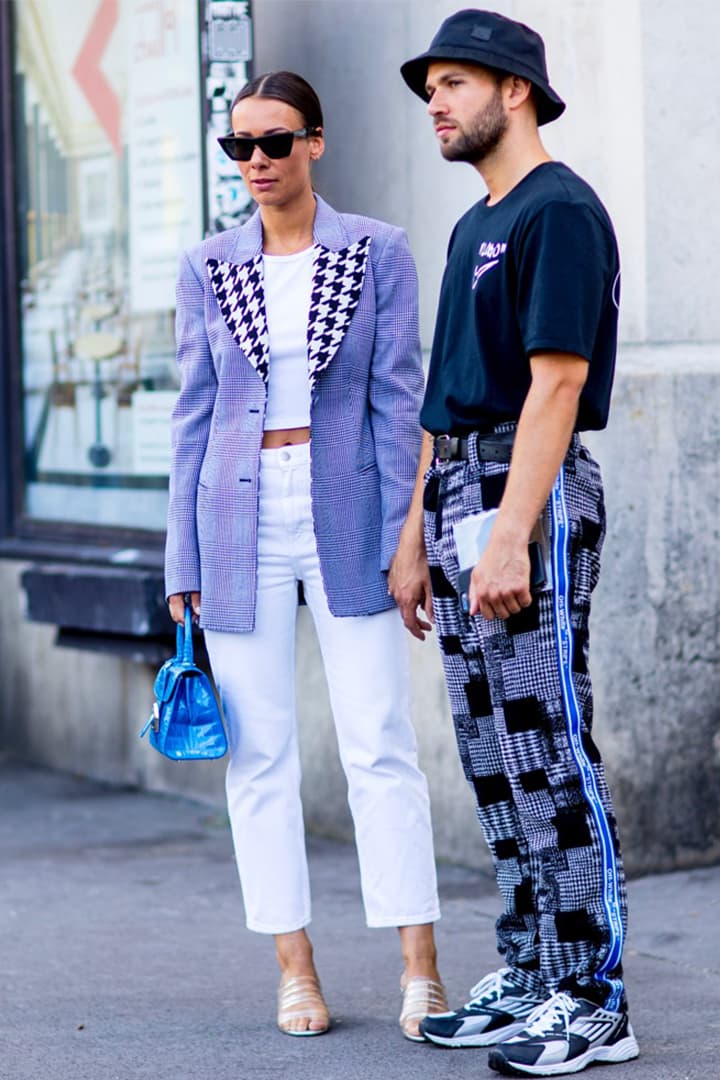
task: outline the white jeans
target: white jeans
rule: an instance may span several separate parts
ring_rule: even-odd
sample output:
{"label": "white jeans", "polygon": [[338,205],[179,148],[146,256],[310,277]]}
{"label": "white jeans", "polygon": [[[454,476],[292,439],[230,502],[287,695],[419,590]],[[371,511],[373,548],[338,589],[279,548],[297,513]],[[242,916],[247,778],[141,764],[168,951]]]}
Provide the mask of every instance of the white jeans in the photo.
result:
{"label": "white jeans", "polygon": [[415,737],[409,715],[409,671],[406,635],[397,609],[362,617],[336,618],[330,613],[323,588],[311,516],[309,444],[261,451],[261,487],[258,534],[258,588],[255,632],[244,634],[205,631],[206,644],[227,720],[231,755],[226,780],[229,814],[249,929],[274,934],[295,931],[310,923],[311,907],[300,785],[300,769],[295,710],[295,631],[298,580],[303,583],[305,597],[316,626],[329,688],[342,765],[346,774],[360,866],[363,898],[368,925],[378,927],[424,924],[439,918],[428,792],[425,778],[418,768]]}

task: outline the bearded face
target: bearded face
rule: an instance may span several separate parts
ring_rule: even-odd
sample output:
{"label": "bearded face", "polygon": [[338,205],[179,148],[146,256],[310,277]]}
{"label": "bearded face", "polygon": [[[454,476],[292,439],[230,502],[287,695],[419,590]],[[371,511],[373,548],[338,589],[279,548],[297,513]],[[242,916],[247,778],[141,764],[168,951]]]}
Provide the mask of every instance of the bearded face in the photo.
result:
{"label": "bearded face", "polygon": [[445,160],[467,162],[476,166],[496,149],[507,129],[508,123],[500,90],[497,86],[492,98],[468,124],[466,129],[457,124],[457,136],[440,145],[441,152]]}

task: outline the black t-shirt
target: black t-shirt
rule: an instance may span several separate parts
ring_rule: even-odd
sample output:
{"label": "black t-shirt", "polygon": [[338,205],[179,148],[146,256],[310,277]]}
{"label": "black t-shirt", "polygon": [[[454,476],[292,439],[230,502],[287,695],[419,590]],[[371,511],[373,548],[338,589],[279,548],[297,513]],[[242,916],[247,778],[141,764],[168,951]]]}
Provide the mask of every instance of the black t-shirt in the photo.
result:
{"label": "black t-shirt", "polygon": [[555,351],[577,354],[589,361],[588,377],[580,398],[576,430],[601,429],[606,425],[615,364],[619,291],[619,261],[616,242],[609,216],[592,188],[562,163],[550,162],[537,166],[496,205],[479,202],[459,220],[451,237],[442,286],[421,423],[432,434],[490,431],[497,423],[517,420],[531,383],[529,357],[536,352]]}

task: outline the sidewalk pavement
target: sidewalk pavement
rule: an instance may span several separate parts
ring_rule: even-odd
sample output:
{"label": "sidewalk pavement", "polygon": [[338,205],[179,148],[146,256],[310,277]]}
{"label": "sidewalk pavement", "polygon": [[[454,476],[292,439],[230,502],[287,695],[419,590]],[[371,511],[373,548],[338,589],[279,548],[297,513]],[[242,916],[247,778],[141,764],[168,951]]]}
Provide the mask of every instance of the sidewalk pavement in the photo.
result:
{"label": "sidewalk pavement", "polygon": [[[354,851],[346,845],[315,838],[309,843],[316,918],[311,929],[323,985],[337,1024],[328,1036],[292,1040],[274,1028],[276,977],[271,939],[245,930],[225,815],[183,799],[114,788],[0,759],[0,1079],[5,1080],[291,1080],[445,1080],[492,1080],[485,1050],[449,1050],[406,1042],[397,1028],[400,965],[395,932],[364,927]],[[641,879],[630,884],[631,928],[625,966],[632,1017],[642,1052],[638,1061],[588,1072],[617,1080],[713,1080],[720,1075],[720,866]],[[499,908],[493,881],[477,872],[444,865],[439,868],[443,917],[437,928],[443,973],[452,1003],[462,1003],[471,984],[498,964],[492,924]]]}

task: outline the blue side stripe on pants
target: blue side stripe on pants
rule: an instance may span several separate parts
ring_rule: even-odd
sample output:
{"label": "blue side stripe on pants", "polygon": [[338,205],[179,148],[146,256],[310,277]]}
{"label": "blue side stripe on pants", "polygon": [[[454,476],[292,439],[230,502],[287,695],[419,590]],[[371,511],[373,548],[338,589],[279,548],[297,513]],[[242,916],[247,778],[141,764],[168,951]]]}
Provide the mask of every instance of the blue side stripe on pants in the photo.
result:
{"label": "blue side stripe on pants", "polygon": [[621,912],[619,875],[610,826],[600,795],[595,774],[582,742],[581,716],[572,676],[573,658],[573,639],[570,618],[569,592],[570,588],[569,557],[570,529],[564,488],[564,467],[561,467],[550,497],[552,536],[552,561],[555,599],[554,610],[560,683],[567,723],[569,745],[578,768],[582,788],[598,833],[601,848],[603,900],[610,936],[608,952],[595,974],[610,986],[607,1008],[619,1009],[624,986],[620,980],[607,978],[607,972],[616,967],[621,959],[624,941],[624,931]]}

